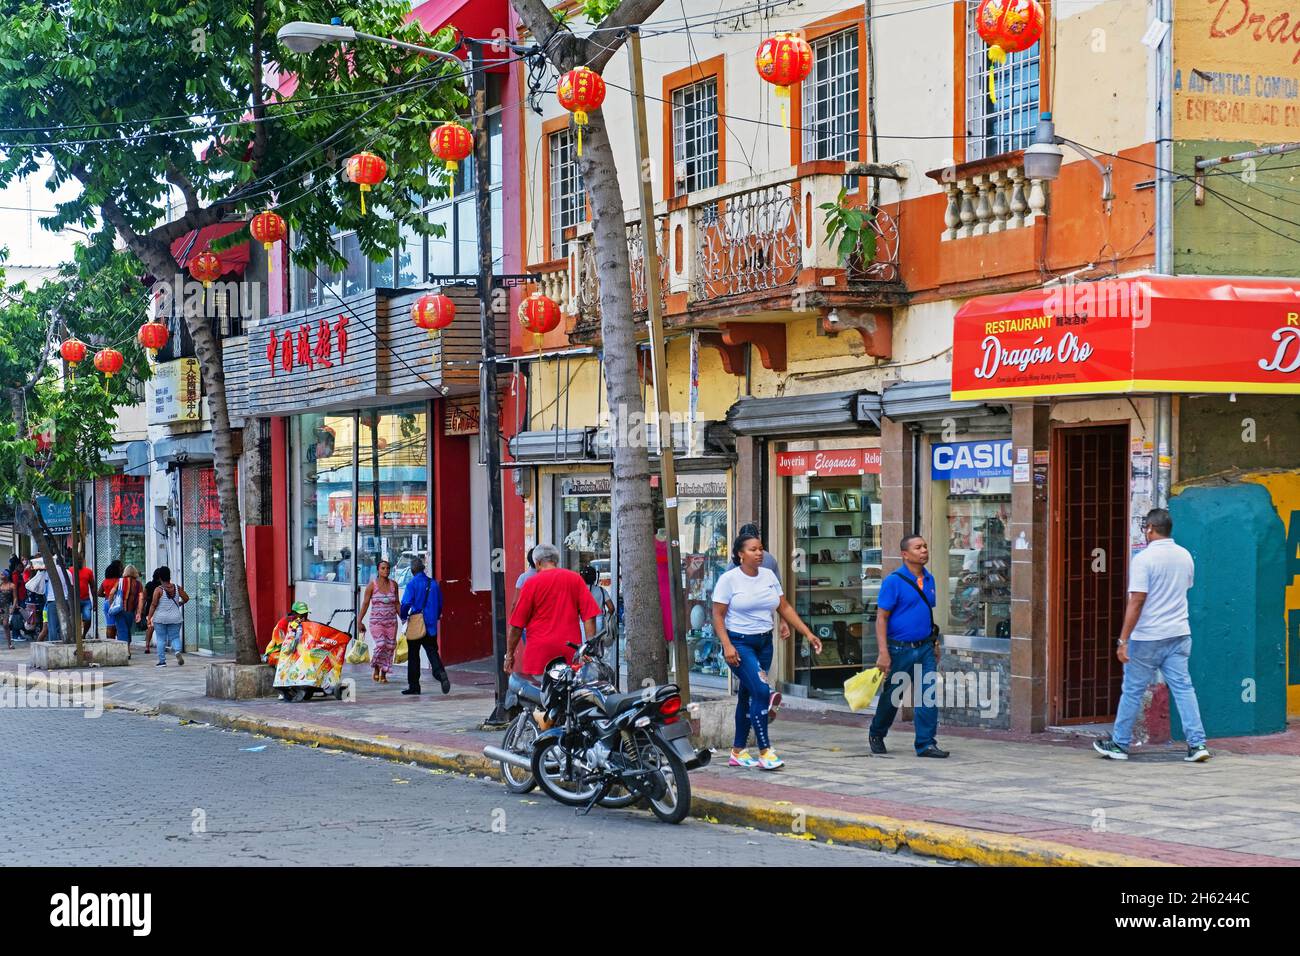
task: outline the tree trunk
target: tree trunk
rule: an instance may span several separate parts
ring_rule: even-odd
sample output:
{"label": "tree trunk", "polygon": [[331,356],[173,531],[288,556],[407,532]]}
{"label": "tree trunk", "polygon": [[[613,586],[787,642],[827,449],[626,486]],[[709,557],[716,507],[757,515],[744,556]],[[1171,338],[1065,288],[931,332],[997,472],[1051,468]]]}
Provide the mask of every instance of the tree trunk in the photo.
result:
{"label": "tree trunk", "polygon": [[[186,308],[182,305],[181,312],[194,345],[210,410],[214,453],[214,470],[222,520],[223,574],[227,608],[233,633],[237,664],[255,664],[260,662],[249,596],[237,478],[238,459],[235,453],[233,433],[230,423],[220,348],[205,310]],[[159,281],[167,281],[177,274],[177,267],[168,247],[145,238],[128,239],[132,249]]]}
{"label": "tree trunk", "polygon": [[[625,611],[629,689],[641,687],[645,682],[662,683],[667,679],[667,651],[664,637],[654,534],[654,520],[644,406],[638,369],[637,323],[633,319],[632,290],[623,201],[610,139],[599,110],[584,131],[584,151],[580,166],[584,185],[591,202],[594,246],[599,292],[606,386],[610,411],[613,454],[613,519],[618,528],[620,582]],[[653,226],[643,226],[643,235],[653,242]]]}

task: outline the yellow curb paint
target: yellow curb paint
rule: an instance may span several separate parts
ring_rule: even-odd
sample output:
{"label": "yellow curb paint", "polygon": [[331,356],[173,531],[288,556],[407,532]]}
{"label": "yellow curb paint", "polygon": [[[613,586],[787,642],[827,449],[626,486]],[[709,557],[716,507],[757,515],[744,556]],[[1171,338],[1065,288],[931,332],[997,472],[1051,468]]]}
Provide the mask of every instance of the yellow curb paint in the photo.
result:
{"label": "yellow curb paint", "polygon": [[[789,834],[790,812],[782,808],[794,805],[789,801],[767,801],[731,793],[694,788],[691,814],[697,818],[806,839],[892,851],[906,849],[917,855],[988,866],[1173,866],[1156,860],[997,833],[967,830],[950,825],[833,811],[813,811],[804,816],[804,835]],[[424,745],[388,742],[387,738],[350,735],[317,725],[284,723],[164,702],[159,710],[231,729],[303,743],[317,742],[352,753],[410,762],[432,768],[431,773],[474,773],[500,780],[500,766],[479,754]]]}

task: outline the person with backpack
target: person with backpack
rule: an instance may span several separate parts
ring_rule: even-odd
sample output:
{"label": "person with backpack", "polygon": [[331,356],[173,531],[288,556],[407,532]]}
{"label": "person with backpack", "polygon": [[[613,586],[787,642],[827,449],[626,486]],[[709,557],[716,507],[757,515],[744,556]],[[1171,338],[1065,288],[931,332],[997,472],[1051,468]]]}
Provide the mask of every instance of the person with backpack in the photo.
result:
{"label": "person with backpack", "polygon": [[939,748],[936,741],[938,710],[933,700],[933,692],[927,695],[923,692],[937,681],[937,663],[940,653],[937,627],[934,622],[933,609],[937,600],[935,578],[925,567],[929,559],[928,545],[922,535],[912,534],[904,537],[900,543],[903,565],[883,580],[879,591],[876,625],[878,652],[876,666],[885,676],[876,711],[869,729],[869,747],[872,754],[886,754],[885,738],[896,716],[903,697],[901,689],[906,674],[913,677],[913,698],[916,756],[930,758],[947,758],[949,753]]}
{"label": "person with backpack", "polygon": [[171,582],[170,568],[163,566],[155,572],[159,583],[154,593],[148,613],[148,623],[152,627],[158,643],[158,659],[156,666],[166,666],[166,648],[174,642],[177,665],[184,665],[181,640],[182,606],[191,599],[183,588]]}

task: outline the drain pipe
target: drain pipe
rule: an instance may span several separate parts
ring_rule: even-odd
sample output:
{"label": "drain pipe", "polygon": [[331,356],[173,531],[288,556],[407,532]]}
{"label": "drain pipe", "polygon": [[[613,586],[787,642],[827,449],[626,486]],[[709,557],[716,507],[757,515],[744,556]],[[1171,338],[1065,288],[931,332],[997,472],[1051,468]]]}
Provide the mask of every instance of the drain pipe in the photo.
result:
{"label": "drain pipe", "polygon": [[[1157,17],[1167,28],[1158,50],[1157,76],[1156,227],[1156,273],[1174,275],[1173,236],[1173,70],[1173,0],[1158,0]],[[1154,506],[1163,508],[1167,506],[1170,485],[1172,434],[1172,403],[1170,394],[1162,394],[1155,397],[1152,474],[1154,485]]]}

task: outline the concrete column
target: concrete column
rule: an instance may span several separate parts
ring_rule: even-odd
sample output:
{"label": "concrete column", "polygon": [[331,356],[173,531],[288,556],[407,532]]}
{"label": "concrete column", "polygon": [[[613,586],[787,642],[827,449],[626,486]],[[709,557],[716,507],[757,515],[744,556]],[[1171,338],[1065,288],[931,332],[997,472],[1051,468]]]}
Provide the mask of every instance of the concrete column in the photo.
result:
{"label": "concrete column", "polygon": [[889,574],[902,564],[897,545],[902,536],[920,530],[912,527],[914,462],[912,456],[912,435],[907,426],[887,419],[882,419],[881,434],[882,468],[881,477],[883,574]]}
{"label": "concrete column", "polygon": [[[1041,732],[1047,726],[1049,689],[1047,664],[1049,587],[1048,555],[1050,531],[1048,521],[1049,482],[1039,489],[1032,481],[1012,484],[1012,520],[1009,530],[1012,542],[1011,586],[1011,728],[1018,732]],[[1022,448],[1028,449],[1031,466],[1036,452],[1047,452],[1050,448],[1050,408],[1046,405],[1015,405],[1012,414],[1013,457]]]}

